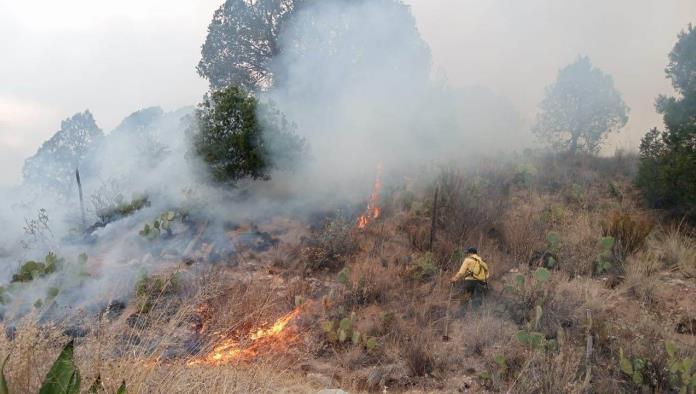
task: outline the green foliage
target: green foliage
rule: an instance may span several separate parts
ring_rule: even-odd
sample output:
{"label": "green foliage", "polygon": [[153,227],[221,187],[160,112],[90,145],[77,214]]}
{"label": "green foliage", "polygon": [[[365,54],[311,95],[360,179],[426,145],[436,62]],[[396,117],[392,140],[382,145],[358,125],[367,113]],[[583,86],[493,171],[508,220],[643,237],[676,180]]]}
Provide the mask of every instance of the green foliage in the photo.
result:
{"label": "green foliage", "polygon": [[368,352],[372,352],[377,348],[378,344],[377,338],[373,337],[369,337],[365,342],[365,346]]}
{"label": "green foliage", "polygon": [[378,344],[376,337],[367,337],[357,330],[355,328],[355,324],[356,316],[354,312],[349,317],[345,317],[339,320],[325,320],[320,323],[326,339],[329,343],[345,345],[350,343],[355,346],[361,346],[369,352],[374,351]]}
{"label": "green foliage", "polygon": [[337,277],[337,281],[342,284],[348,288],[350,288],[352,284],[351,285],[349,274],[350,276],[350,270],[348,267],[344,267],[339,273]]}
{"label": "green foliage", "polygon": [[74,344],[71,340],[64,348],[49,371],[44,380],[40,389],[39,394],[78,394],[80,391],[80,374],[75,365],[74,360]]}
{"label": "green foliage", "polygon": [[[51,368],[45,377],[39,390],[39,394],[80,394],[81,379],[80,373],[75,364],[74,357],[74,341],[68,342],[54,362]],[[0,394],[10,394],[4,372],[5,365],[10,357],[9,353],[5,358],[0,367]],[[98,375],[95,381],[88,390],[89,393],[97,393],[99,388],[103,388],[100,375]],[[126,384],[124,380],[116,392],[118,394],[126,394]]]}
{"label": "green foliage", "polygon": [[599,244],[600,248],[600,252],[595,262],[594,271],[596,275],[601,275],[605,273],[610,271],[614,266],[613,248],[615,243],[614,237],[609,236],[605,236],[600,239]]}
{"label": "green foliage", "polygon": [[512,308],[510,311],[513,316],[522,321],[527,321],[527,329],[523,331],[528,333],[538,329],[543,315],[543,311],[542,307],[548,298],[548,283],[551,278],[551,273],[547,268],[540,267],[535,270],[529,284],[524,275],[520,274],[516,275],[514,284],[505,286],[504,291],[512,296]]}
{"label": "green foliage", "polygon": [[508,368],[507,362],[503,355],[497,355],[493,358],[498,367],[500,372],[502,376],[503,375],[507,374]]}
{"label": "green foliage", "polygon": [[56,287],[50,287],[49,289],[48,287],[46,299],[50,301],[51,300],[57,297],[60,291],[60,289]]}
{"label": "green foliage", "polygon": [[202,57],[197,67],[198,74],[209,80],[212,89],[220,89],[233,85],[239,86],[250,91],[261,89],[272,81],[270,62],[280,46],[277,40],[284,22],[290,15],[294,7],[295,0],[261,0],[253,2],[242,0],[227,0],[215,13],[209,26],[206,40],[202,47]]}
{"label": "green foliage", "polygon": [[289,170],[294,167],[306,150],[304,140],[294,134],[293,126],[285,120],[284,116],[270,105],[261,104],[254,97],[233,86],[209,93],[199,105],[195,115],[195,124],[192,130],[194,152],[207,166],[212,179],[217,182],[232,184],[243,178],[270,180],[270,174],[273,169]]}
{"label": "green foliage", "polygon": [[170,236],[172,235],[172,224],[178,219],[183,220],[184,216],[178,212],[172,211],[166,211],[153,221],[151,226],[148,222],[139,233],[139,235],[150,240],[154,240]]}
{"label": "green foliage", "polygon": [[526,286],[526,281],[525,276],[521,274],[517,274],[515,277],[515,281],[514,286],[509,285],[504,288],[505,291],[521,296],[523,296],[528,292],[542,289],[542,285],[550,279],[551,273],[546,268],[540,267],[534,272],[533,282],[532,280],[531,286]]}
{"label": "green foliage", "polygon": [[676,346],[673,342],[667,341],[665,345],[668,358],[669,384],[676,390],[679,390],[679,393],[696,392],[696,371],[694,368],[694,360],[689,357],[681,358],[677,357],[677,351]]}
{"label": "green foliage", "polygon": [[572,183],[569,188],[564,189],[564,195],[567,201],[573,203],[578,204],[582,204],[585,200],[585,191],[583,187],[576,183]]}
{"label": "green foliage", "polygon": [[414,265],[410,269],[410,276],[417,280],[424,281],[428,280],[432,278],[437,274],[438,270],[433,258],[432,253],[428,252],[421,256],[416,260]]}
{"label": "green foliage", "polygon": [[623,198],[623,194],[616,183],[612,181],[610,181],[608,185],[608,190],[611,196],[612,196],[620,200]]}
{"label": "green foliage", "polygon": [[561,241],[560,236],[557,232],[553,231],[551,231],[547,233],[547,248],[549,252],[554,253],[558,253],[560,249],[561,245]]}
{"label": "green foliage", "polygon": [[597,152],[606,135],[623,127],[628,121],[628,109],[614,85],[612,77],[593,67],[588,57],[579,57],[575,62],[559,71],[556,81],[546,89],[546,95],[540,105],[540,110],[533,130],[538,137],[556,149],[569,151],[573,153],[578,151]]}
{"label": "green foliage", "polygon": [[538,171],[536,167],[531,163],[526,162],[519,165],[516,169],[513,181],[516,184],[523,187],[530,187],[537,175]]}
{"label": "green foliage", "polygon": [[550,269],[555,268],[558,264],[557,256],[560,252],[563,245],[561,241],[561,236],[557,232],[553,231],[549,231],[546,235],[546,252],[542,255],[543,263],[545,267]]}
{"label": "green foliage", "polygon": [[9,394],[7,383],[4,372],[5,366],[9,358],[10,354],[8,354],[4,359],[1,366],[0,367],[0,394]]}
{"label": "green foliage", "polygon": [[[543,314],[543,309],[540,305],[536,305],[534,309],[534,318],[527,325],[527,329],[519,330],[516,334],[517,341],[522,344],[530,347],[530,349],[535,350],[554,351],[558,349],[558,341],[554,340],[548,340],[542,332],[534,331],[539,329],[540,324]],[[547,280],[546,278],[543,282]]]}
{"label": "green foliage", "polygon": [[620,348],[619,357],[619,364],[621,371],[629,377],[634,385],[638,387],[643,387],[646,381],[644,374],[647,365],[645,360],[637,357],[631,360],[631,359],[624,356],[623,350],[624,349]]}
{"label": "green foliage", "polygon": [[643,137],[640,147],[640,163],[636,182],[651,205],[658,208],[668,209],[681,216],[688,215],[692,220],[696,215],[696,184],[693,180],[693,175],[696,171],[696,111],[696,85],[694,76],[696,71],[696,30],[690,24],[685,32],[680,33],[676,44],[669,56],[670,62],[666,70],[667,75],[676,91],[680,93],[680,97],[659,96],[657,100],[657,111],[663,115],[666,131],[660,132],[657,128],[653,128]]}
{"label": "green foliage", "polygon": [[100,221],[105,224],[112,222],[121,218],[129,216],[141,209],[150,205],[149,197],[146,195],[139,195],[134,197],[130,202],[123,201],[119,201],[112,205],[101,207],[96,210],[96,214]]}
{"label": "green foliage", "polygon": [[[668,341],[664,344],[667,356],[667,383],[672,392],[676,392],[685,394],[696,392],[696,371],[694,368],[694,360],[689,357],[680,358],[677,354],[678,350],[674,342]],[[647,389],[649,380],[650,373],[648,372],[650,361],[640,357],[636,357],[630,358],[625,355],[621,347],[619,350],[619,365],[620,369],[630,380],[632,384],[639,388]]]}
{"label": "green foliage", "polygon": [[546,338],[544,334],[540,332],[531,331],[527,330],[520,330],[516,333],[516,337],[519,342],[533,350],[545,350],[549,348],[549,342]]}
{"label": "green foliage", "polygon": [[535,279],[537,283],[542,284],[546,282],[550,279],[550,273],[547,269],[540,267],[535,272]]}
{"label": "green foliage", "polygon": [[63,259],[57,257],[53,252],[49,252],[43,262],[27,261],[21,265],[18,273],[13,275],[10,283],[27,282],[32,281],[32,280],[46,276],[55,272],[63,263]]}

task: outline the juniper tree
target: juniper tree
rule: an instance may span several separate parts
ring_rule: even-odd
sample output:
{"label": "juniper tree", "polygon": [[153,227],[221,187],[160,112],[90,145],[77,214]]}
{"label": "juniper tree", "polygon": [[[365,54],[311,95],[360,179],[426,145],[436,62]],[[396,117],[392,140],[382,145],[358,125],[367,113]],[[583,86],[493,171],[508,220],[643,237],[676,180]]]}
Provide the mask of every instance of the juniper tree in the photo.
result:
{"label": "juniper tree", "polygon": [[547,88],[533,130],[542,141],[558,150],[567,150],[573,153],[580,151],[596,153],[608,134],[621,128],[628,122],[628,109],[616,88],[611,77],[592,65],[588,57],[579,57],[575,62],[560,70],[555,82]]}
{"label": "juniper tree", "polygon": [[194,151],[207,165],[213,180],[223,183],[233,183],[241,178],[269,179],[273,169],[287,170],[297,165],[306,148],[304,140],[294,133],[294,126],[287,121],[282,114],[271,105],[259,103],[256,98],[233,86],[207,94],[195,113],[195,120],[191,131]]}

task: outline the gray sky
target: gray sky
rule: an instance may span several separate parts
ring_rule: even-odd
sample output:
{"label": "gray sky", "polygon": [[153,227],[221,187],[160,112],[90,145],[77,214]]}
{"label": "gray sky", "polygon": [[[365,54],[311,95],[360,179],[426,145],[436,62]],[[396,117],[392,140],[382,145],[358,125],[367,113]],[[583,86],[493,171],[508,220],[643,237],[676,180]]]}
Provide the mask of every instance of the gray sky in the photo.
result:
{"label": "gray sky", "polygon": [[[19,182],[22,162],[59,128],[60,120],[89,107],[101,128],[108,132],[126,115],[145,106],[159,105],[168,110],[196,103],[208,85],[197,76],[194,69],[210,18],[222,0],[121,0],[117,2],[100,0],[0,0],[0,111],[0,186]],[[545,86],[554,80],[557,71],[580,54],[588,55],[598,67],[611,74],[631,109],[631,119],[624,132],[612,139],[613,146],[634,148],[646,130],[661,122],[652,105],[656,95],[672,91],[663,71],[678,32],[690,22],[696,22],[696,3],[692,0],[406,0],[411,4],[421,32],[431,47],[438,74],[454,86],[483,85],[510,99],[529,122],[533,118]]]}

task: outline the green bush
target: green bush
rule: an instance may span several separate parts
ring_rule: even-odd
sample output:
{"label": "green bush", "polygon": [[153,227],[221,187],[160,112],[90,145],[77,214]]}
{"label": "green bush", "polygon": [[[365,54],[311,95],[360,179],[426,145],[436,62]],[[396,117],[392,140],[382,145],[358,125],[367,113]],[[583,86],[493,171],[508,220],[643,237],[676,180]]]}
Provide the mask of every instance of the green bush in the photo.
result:
{"label": "green bush", "polygon": [[419,257],[416,261],[414,265],[410,269],[410,274],[411,278],[421,281],[425,281],[430,279],[434,277],[438,272],[438,268],[435,264],[432,253],[428,252]]}
{"label": "green bush", "polygon": [[63,259],[58,258],[53,252],[49,252],[45,258],[44,262],[28,261],[21,265],[18,273],[13,275],[11,282],[14,283],[28,282],[55,272],[63,262]]}
{"label": "green bush", "polygon": [[599,242],[600,251],[594,265],[594,273],[597,275],[601,275],[606,273],[610,271],[614,266],[614,262],[613,248],[615,244],[614,238],[610,236],[606,236],[601,238]]}
{"label": "green bush", "polygon": [[196,110],[194,127],[192,128],[194,153],[206,164],[213,180],[222,183],[233,183],[242,178],[269,179],[272,169],[292,169],[306,150],[305,141],[296,135],[291,124],[272,106],[258,103],[257,99],[233,85],[222,90],[210,92]]}
{"label": "green bush", "polygon": [[145,207],[150,205],[149,197],[146,195],[135,196],[130,202],[121,201],[113,205],[97,209],[96,214],[100,221],[100,222],[104,224],[112,222],[120,218],[128,216]]}
{"label": "green bush", "polygon": [[139,235],[148,239],[153,240],[172,235],[172,226],[176,219],[183,220],[184,216],[181,213],[173,211],[168,211],[163,213],[150,224],[148,223],[139,231]]}

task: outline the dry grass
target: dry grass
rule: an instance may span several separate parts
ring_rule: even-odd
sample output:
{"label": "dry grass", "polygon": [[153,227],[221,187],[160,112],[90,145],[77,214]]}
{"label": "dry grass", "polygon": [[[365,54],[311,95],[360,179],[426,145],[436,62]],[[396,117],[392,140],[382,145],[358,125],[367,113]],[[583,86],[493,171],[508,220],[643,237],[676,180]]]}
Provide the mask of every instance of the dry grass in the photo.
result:
{"label": "dry grass", "polygon": [[660,257],[662,262],[667,268],[671,268],[675,267],[679,269],[681,273],[690,278],[696,277],[696,241],[691,237],[677,230],[668,232],[660,237],[656,238],[651,245],[651,247],[656,247],[655,243],[661,243],[659,248],[662,252]]}
{"label": "dry grass", "polygon": [[[120,318],[89,322],[87,337],[77,339],[76,357],[86,385],[100,374],[109,393],[125,379],[131,392],[305,393],[326,387],[338,387],[359,392],[439,392],[588,393],[641,391],[618,368],[618,352],[649,360],[656,381],[645,389],[663,393],[671,389],[661,370],[668,362],[663,345],[669,340],[678,344],[680,357],[693,356],[696,342],[692,335],[675,333],[676,319],[691,318],[696,307],[682,296],[678,309],[668,302],[686,291],[696,291],[696,244],[691,233],[658,227],[648,235],[648,223],[659,223],[660,218],[642,210],[630,184],[632,157],[601,158],[560,156],[520,158],[525,163],[499,163],[469,171],[451,168],[413,180],[384,204],[385,215],[362,232],[333,217],[335,226],[293,246],[298,250],[307,245],[313,252],[302,256],[305,266],[287,263],[298,256],[284,256],[279,249],[254,257],[258,270],[228,269],[189,273],[179,292],[153,295],[148,313],[137,314],[132,304]],[[274,320],[294,307],[298,299],[309,301],[296,325],[301,339],[284,353],[266,354],[250,362],[215,367],[185,366],[190,356],[209,352],[220,334],[243,332]],[[5,372],[14,392],[34,392],[67,338],[60,327],[32,325],[30,318],[17,327],[16,339],[0,338],[0,350],[13,353]],[[462,295],[451,293],[448,279],[459,266],[465,247],[476,245],[491,269],[489,294],[480,308],[461,307]],[[602,235],[617,238],[615,286],[592,273]],[[532,257],[551,251],[559,260],[548,282],[535,286]],[[363,340],[339,342],[323,331],[323,322],[348,319]],[[432,252],[428,250],[434,187],[441,186],[436,237]],[[538,349],[518,341],[518,330],[533,330],[543,334],[544,346]],[[515,285],[518,273],[525,277],[525,288],[515,294],[502,289],[506,285]],[[558,234],[561,243],[551,246],[546,236],[552,231]],[[127,324],[127,316],[139,315],[138,324]],[[375,339],[369,350],[365,338]],[[588,358],[588,340],[593,344]]]}

